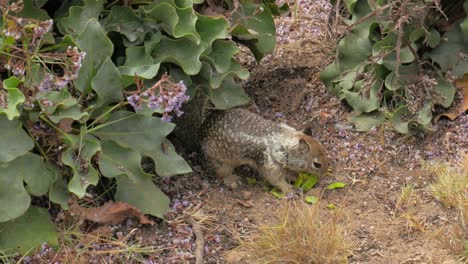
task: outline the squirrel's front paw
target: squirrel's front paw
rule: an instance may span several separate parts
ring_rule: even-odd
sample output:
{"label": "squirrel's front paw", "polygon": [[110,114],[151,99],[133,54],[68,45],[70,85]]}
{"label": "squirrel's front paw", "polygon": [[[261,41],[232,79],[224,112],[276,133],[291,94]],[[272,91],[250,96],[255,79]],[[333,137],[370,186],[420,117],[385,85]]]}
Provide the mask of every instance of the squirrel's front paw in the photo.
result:
{"label": "squirrel's front paw", "polygon": [[224,184],[232,189],[236,189],[237,188],[241,185],[242,185],[242,180],[239,176],[235,175],[232,174],[232,175],[227,176],[223,178],[223,182]]}

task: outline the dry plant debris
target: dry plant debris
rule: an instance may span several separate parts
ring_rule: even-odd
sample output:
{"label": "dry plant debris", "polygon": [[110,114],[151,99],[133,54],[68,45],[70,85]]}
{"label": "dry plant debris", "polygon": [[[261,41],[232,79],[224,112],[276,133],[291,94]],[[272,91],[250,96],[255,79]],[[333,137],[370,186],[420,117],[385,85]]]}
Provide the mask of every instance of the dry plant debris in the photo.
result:
{"label": "dry plant debris", "polygon": [[114,225],[118,224],[131,217],[137,217],[141,224],[145,224],[154,225],[155,223],[144,215],[143,213],[134,206],[124,202],[113,202],[111,201],[106,203],[101,206],[92,208],[87,208],[79,205],[76,200],[71,199],[70,206],[70,213],[74,215],[78,215],[82,217],[87,220],[100,224],[109,225]]}
{"label": "dry plant debris", "polygon": [[347,259],[351,254],[351,250],[352,246],[348,239],[345,229],[346,219],[340,210],[331,212],[329,215],[321,212],[319,206],[310,206],[302,202],[283,203],[275,213],[276,220],[272,224],[264,225],[258,227],[258,232],[245,239],[240,241],[240,247],[233,251],[249,256],[244,263],[292,263],[315,264],[347,263]]}

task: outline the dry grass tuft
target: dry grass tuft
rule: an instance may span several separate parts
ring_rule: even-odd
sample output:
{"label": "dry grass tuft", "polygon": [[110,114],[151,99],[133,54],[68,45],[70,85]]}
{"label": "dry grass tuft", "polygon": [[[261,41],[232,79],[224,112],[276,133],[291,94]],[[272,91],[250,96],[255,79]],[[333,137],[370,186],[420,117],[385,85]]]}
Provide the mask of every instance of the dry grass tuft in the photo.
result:
{"label": "dry grass tuft", "polygon": [[435,181],[430,188],[434,197],[440,200],[446,207],[457,208],[464,204],[468,203],[468,155],[465,155],[461,162],[457,164],[436,163],[432,164],[425,163],[423,166],[425,170],[429,171],[435,175]]}
{"label": "dry grass tuft", "polygon": [[412,205],[416,204],[417,202],[417,196],[415,192],[414,187],[410,184],[408,184],[403,187],[402,187],[400,195],[397,198],[395,206],[398,211],[404,211],[410,207]]}
{"label": "dry grass tuft", "polygon": [[321,215],[318,206],[310,206],[302,202],[293,202],[281,206],[276,213],[276,224],[259,227],[258,232],[250,238],[241,242],[240,247],[235,251],[240,251],[251,257],[253,263],[294,263],[309,264],[347,263],[347,259],[351,254],[351,245],[347,239],[347,235],[344,228],[346,219],[342,213],[338,210],[331,212],[325,212],[329,215]]}
{"label": "dry grass tuft", "polygon": [[438,236],[444,247],[450,250],[460,263],[468,263],[468,226],[465,224],[468,219],[468,155],[465,155],[460,162],[456,164],[444,164],[440,163],[432,164],[424,164],[424,168],[436,176],[435,182],[431,185],[431,189],[433,196],[440,200],[447,208],[455,208],[458,212],[458,216],[455,220],[456,222],[454,227],[450,227],[439,230]]}

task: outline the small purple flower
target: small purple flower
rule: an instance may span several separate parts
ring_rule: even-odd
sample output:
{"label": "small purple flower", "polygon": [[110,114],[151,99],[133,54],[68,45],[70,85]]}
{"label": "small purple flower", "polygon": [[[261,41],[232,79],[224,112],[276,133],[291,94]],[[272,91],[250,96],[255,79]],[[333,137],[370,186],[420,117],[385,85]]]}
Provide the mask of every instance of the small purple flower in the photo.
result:
{"label": "small purple flower", "polygon": [[133,94],[129,96],[128,95],[127,100],[132,107],[133,107],[135,111],[141,110],[142,108],[141,104],[141,100],[140,96],[136,94]]}
{"label": "small purple flower", "polygon": [[161,120],[165,122],[169,122],[172,121],[172,117],[168,114],[167,113],[163,113],[163,117],[162,115]]}
{"label": "small purple flower", "polygon": [[214,237],[215,242],[217,242],[217,243],[221,242],[221,239],[219,235],[217,233]]}
{"label": "small purple flower", "polygon": [[284,114],[280,112],[276,112],[275,115],[276,118],[280,118],[284,117]]}
{"label": "small purple flower", "polygon": [[153,95],[149,97],[148,102],[148,107],[152,110],[154,110],[160,107],[163,102],[163,101],[162,97],[159,96],[157,97]]}

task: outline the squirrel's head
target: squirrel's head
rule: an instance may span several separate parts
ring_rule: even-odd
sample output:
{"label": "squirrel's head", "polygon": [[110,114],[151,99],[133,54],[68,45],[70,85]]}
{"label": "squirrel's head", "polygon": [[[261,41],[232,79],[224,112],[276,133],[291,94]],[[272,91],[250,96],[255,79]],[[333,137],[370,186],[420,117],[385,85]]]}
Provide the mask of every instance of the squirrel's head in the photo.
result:
{"label": "squirrel's head", "polygon": [[322,144],[321,144],[311,136],[312,132],[310,128],[306,128],[302,133],[300,133],[296,136],[297,144],[289,151],[288,156],[288,169],[293,170],[291,171],[302,172],[300,171],[311,173],[320,176],[324,175],[327,171],[329,166],[328,159],[326,155],[326,151]]}

